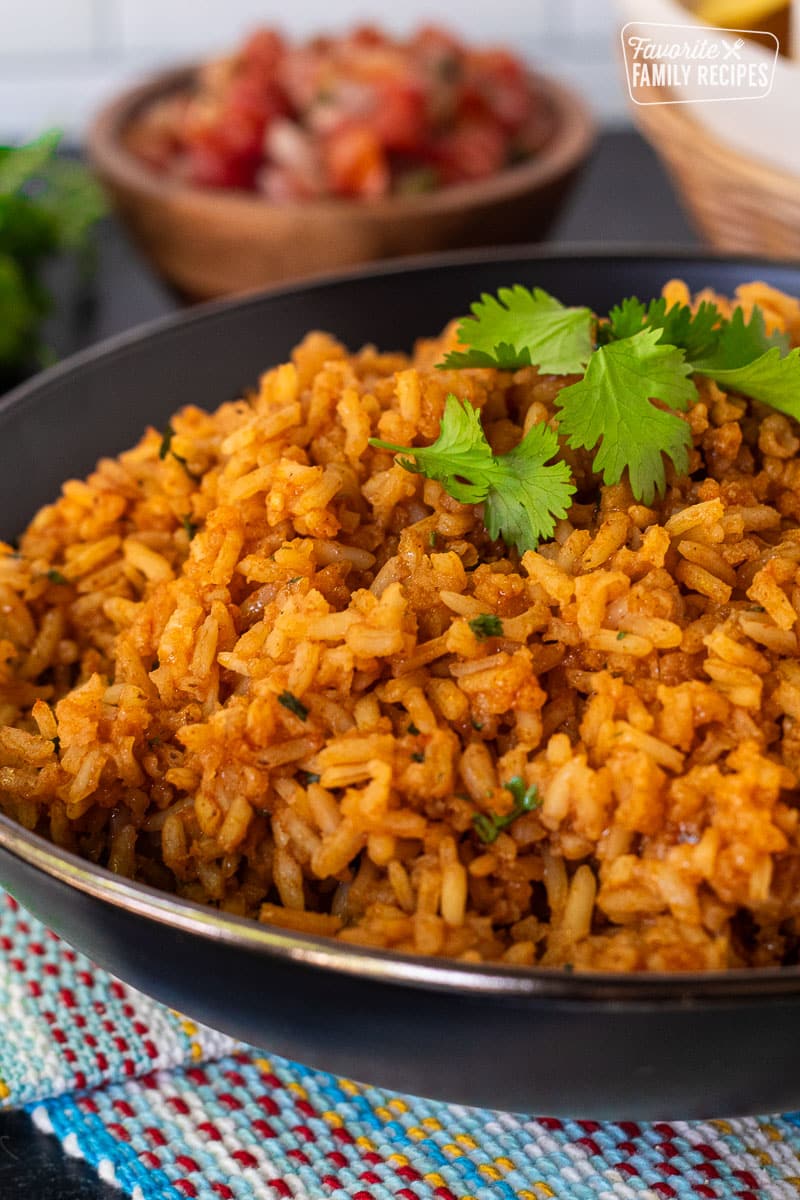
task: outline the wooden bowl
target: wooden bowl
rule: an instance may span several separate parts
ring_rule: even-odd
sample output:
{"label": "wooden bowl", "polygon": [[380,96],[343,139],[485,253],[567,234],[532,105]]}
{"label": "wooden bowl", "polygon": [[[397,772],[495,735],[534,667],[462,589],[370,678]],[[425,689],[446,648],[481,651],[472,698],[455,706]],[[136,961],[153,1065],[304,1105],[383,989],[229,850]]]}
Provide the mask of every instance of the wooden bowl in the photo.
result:
{"label": "wooden bowl", "polygon": [[589,153],[593,140],[593,123],[583,102],[567,88],[537,74],[532,79],[553,113],[553,134],[533,158],[481,181],[455,185],[428,194],[361,201],[330,199],[278,206],[245,191],[201,189],[168,179],[144,164],[125,147],[125,130],[142,109],[164,96],[191,86],[196,67],[165,72],[117,97],[97,115],[87,138],[92,163],[137,243],[159,272],[188,298],[204,299],[258,288],[266,284],[372,260],[441,249],[542,239]]}

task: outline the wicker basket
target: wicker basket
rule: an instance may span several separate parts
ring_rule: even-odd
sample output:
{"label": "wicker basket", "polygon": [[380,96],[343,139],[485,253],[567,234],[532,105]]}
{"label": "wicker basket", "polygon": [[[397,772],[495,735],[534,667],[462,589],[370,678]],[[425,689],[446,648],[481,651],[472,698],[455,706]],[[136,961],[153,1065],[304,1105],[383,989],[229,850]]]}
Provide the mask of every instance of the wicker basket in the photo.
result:
{"label": "wicker basket", "polygon": [[[785,259],[800,258],[800,177],[745,156],[715,139],[691,113],[693,105],[661,103],[634,106],[634,117],[640,129],[664,162],[697,230],[709,244],[720,250],[749,253]],[[647,99],[669,99],[669,93],[652,90]]]}

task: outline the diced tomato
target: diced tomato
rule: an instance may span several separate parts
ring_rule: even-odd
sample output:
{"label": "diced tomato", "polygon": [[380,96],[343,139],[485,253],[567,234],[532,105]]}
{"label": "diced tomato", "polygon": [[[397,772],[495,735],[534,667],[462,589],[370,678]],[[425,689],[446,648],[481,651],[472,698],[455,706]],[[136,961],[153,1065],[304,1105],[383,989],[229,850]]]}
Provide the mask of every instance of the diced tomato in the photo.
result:
{"label": "diced tomato", "polygon": [[375,87],[375,113],[369,124],[388,151],[413,152],[425,141],[426,129],[426,98],[423,89],[413,82],[391,80]]}
{"label": "diced tomato", "polygon": [[254,172],[248,164],[243,164],[225,153],[219,148],[209,144],[197,143],[188,148],[183,156],[181,173],[187,181],[205,187],[242,189],[252,187]]}
{"label": "diced tomato", "polygon": [[328,136],[325,146],[325,162],[331,191],[338,195],[365,198],[375,198],[386,194],[389,188],[390,176],[388,165],[379,140],[371,129],[362,125],[340,127]]}
{"label": "diced tomato", "polygon": [[376,47],[388,44],[387,38],[384,32],[377,27],[369,24],[364,24],[355,28],[350,34],[347,40],[356,46],[369,47]]}
{"label": "diced tomato", "polygon": [[243,156],[260,157],[263,151],[264,134],[268,125],[276,116],[285,114],[287,105],[280,92],[273,84],[264,82],[247,75],[233,79],[220,114],[220,122],[222,137],[233,153]]}
{"label": "diced tomato", "polygon": [[242,62],[257,68],[265,79],[270,78],[286,51],[286,46],[284,40],[276,31],[268,29],[258,29],[251,34],[242,47],[240,53],[240,58]]}
{"label": "diced tomato", "polygon": [[507,153],[507,139],[504,131],[495,120],[473,118],[461,122],[453,131],[442,136],[434,147],[433,156],[439,167],[445,184],[479,179],[492,175],[505,165]]}
{"label": "diced tomato", "polygon": [[190,179],[206,186],[252,188],[263,156],[264,140],[269,123],[286,110],[286,101],[274,84],[262,82],[247,74],[242,74],[232,80],[221,105],[215,113],[205,114],[201,111],[197,120],[187,122],[185,137]]}
{"label": "diced tomato", "polygon": [[443,53],[460,56],[464,53],[463,43],[451,32],[439,26],[430,24],[419,27],[412,36],[409,44],[412,52],[426,56],[439,56]]}
{"label": "diced tomato", "polygon": [[420,75],[425,78],[427,86],[427,114],[429,123],[435,128],[442,128],[451,124],[461,104],[464,68],[464,52],[461,43],[446,31],[434,26],[427,26],[418,31],[411,41],[412,50]]}
{"label": "diced tomato", "polygon": [[310,47],[303,46],[290,49],[280,63],[277,70],[277,78],[283,88],[292,108],[299,113],[304,113],[309,109],[325,85],[325,77],[324,62],[320,54]]}
{"label": "diced tomato", "polygon": [[530,86],[524,66],[519,60],[503,50],[471,51],[467,57],[465,99],[465,108],[475,113],[482,110],[495,118],[507,131],[514,132],[520,128],[530,112],[531,102]]}

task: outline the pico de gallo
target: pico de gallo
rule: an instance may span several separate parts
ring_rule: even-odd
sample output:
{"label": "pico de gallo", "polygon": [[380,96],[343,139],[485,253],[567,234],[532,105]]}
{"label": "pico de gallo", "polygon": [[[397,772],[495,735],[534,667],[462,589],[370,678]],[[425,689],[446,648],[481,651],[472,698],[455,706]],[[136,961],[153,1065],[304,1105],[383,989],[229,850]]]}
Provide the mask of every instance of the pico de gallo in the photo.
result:
{"label": "pico de gallo", "polygon": [[166,96],[146,109],[128,131],[128,147],[151,167],[195,186],[251,190],[274,202],[293,202],[331,196],[369,200],[389,195],[420,193],[488,176],[536,154],[552,132],[552,113],[521,60],[502,48],[474,48],[441,28],[424,27],[402,40],[373,27],[360,27],[346,34],[292,43],[272,28],[255,31],[233,54],[207,63],[198,72],[193,89]]}

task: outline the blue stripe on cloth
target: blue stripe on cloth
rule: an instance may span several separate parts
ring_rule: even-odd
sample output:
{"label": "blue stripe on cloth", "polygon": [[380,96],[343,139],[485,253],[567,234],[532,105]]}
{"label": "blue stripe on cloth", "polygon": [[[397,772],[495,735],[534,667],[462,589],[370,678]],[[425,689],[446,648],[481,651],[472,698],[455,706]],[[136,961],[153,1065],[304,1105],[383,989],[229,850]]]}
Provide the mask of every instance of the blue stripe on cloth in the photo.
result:
{"label": "blue stripe on cloth", "polygon": [[783,1200],[797,1196],[800,1173],[800,1133],[797,1115],[701,1122],[603,1123],[535,1118],[437,1103],[367,1087],[248,1049],[203,1066],[150,1073],[142,1079],[43,1102],[34,1108],[38,1124],[50,1127],[70,1152],[82,1154],[101,1174],[137,1200],[278,1200],[282,1198],[351,1200],[569,1200]]}

